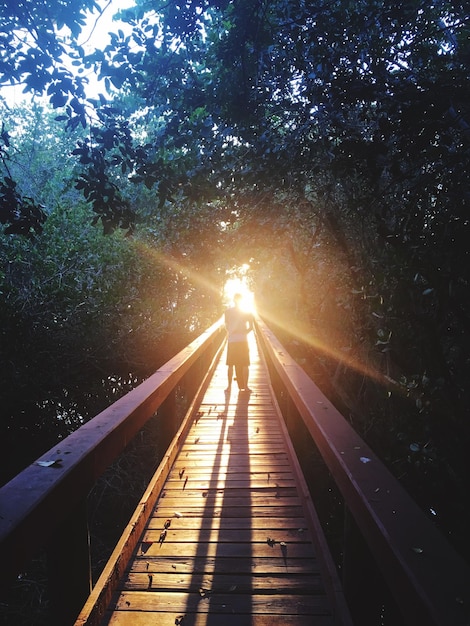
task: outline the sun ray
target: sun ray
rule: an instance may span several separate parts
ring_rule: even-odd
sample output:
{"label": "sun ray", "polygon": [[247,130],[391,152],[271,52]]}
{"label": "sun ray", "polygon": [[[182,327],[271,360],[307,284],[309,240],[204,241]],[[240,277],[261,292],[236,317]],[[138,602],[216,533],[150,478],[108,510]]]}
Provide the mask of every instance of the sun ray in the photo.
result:
{"label": "sun ray", "polygon": [[194,284],[207,290],[220,297],[220,284],[216,283],[212,280],[208,279],[203,273],[190,267],[189,262],[185,263],[177,260],[143,242],[137,242],[137,248],[142,256],[150,257],[155,261],[166,267],[172,271],[187,278]]}
{"label": "sun ray", "polygon": [[271,324],[285,331],[301,342],[313,348],[328,357],[340,362],[349,368],[376,382],[380,385],[389,389],[393,387],[395,391],[406,395],[410,395],[408,390],[403,389],[399,382],[362,362],[342,350],[337,349],[326,343],[312,333],[295,327],[291,324],[284,323],[273,315],[266,311],[261,311],[260,315],[267,324]]}

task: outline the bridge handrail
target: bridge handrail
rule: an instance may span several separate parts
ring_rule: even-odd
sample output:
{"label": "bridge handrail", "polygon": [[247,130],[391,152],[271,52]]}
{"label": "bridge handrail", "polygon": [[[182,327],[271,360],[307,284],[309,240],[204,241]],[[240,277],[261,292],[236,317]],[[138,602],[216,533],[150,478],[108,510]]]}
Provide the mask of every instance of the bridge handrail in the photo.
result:
{"label": "bridge handrail", "polygon": [[257,328],[265,354],[277,373],[314,441],[377,563],[402,613],[412,626],[462,626],[469,623],[469,611],[470,569],[468,565],[352,427],[289,354],[262,320],[258,319]]}
{"label": "bridge handrail", "polygon": [[[78,429],[44,454],[0,489],[0,584],[7,584],[42,547],[56,540],[58,530],[86,498],[94,483],[121,453],[146,422],[151,418],[191,367],[208,352],[214,352],[221,344],[225,336],[223,317],[171,359],[146,380]],[[73,565],[69,563],[70,567],[66,575],[69,581]],[[69,543],[73,544],[74,538],[69,528]]]}

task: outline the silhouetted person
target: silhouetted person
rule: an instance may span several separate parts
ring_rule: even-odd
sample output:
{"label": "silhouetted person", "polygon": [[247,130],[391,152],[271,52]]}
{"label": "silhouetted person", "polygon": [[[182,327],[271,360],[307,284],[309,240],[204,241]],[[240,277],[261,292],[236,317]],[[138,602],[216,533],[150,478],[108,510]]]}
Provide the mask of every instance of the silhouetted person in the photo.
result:
{"label": "silhouetted person", "polygon": [[251,314],[242,310],[241,307],[242,295],[238,293],[234,295],[234,306],[225,310],[225,325],[228,335],[227,357],[228,375],[228,389],[230,389],[232,381],[234,368],[238,386],[241,391],[251,391],[248,387],[248,379],[250,360],[249,355],[248,338],[248,334],[253,328],[253,319]]}

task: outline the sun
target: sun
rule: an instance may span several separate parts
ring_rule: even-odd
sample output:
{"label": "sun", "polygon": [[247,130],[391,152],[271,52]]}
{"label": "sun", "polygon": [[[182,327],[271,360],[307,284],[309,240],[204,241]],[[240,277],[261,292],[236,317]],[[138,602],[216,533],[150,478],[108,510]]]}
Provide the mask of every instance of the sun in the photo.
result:
{"label": "sun", "polygon": [[242,298],[240,306],[246,312],[255,313],[255,304],[254,293],[250,290],[245,277],[241,278],[229,278],[224,285],[224,291],[223,295],[224,299],[224,305],[229,306],[233,301],[234,295],[237,293],[241,294]]}

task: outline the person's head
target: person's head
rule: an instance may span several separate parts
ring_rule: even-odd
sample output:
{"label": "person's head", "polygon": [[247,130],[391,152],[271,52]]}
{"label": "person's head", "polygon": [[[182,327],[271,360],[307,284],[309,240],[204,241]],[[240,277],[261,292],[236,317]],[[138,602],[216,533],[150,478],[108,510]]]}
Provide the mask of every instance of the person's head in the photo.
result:
{"label": "person's head", "polygon": [[236,306],[239,306],[242,300],[242,295],[239,293],[235,293],[233,299]]}

